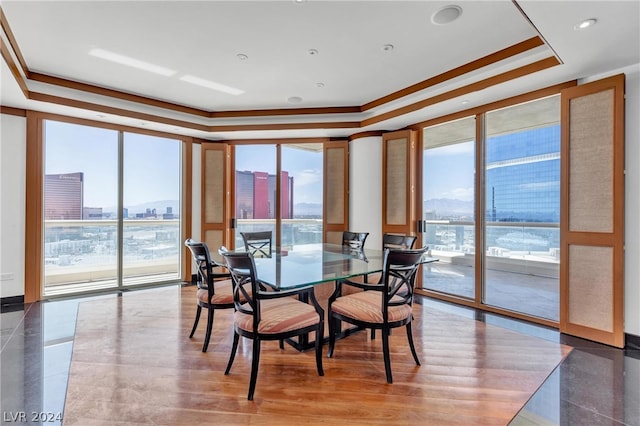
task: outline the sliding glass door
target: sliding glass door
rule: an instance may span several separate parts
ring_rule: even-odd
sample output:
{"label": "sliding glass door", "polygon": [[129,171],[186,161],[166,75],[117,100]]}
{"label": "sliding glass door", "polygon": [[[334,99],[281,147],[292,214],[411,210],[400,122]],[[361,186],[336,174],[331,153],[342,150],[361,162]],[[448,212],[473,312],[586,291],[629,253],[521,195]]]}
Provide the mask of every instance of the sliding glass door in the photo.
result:
{"label": "sliding glass door", "polygon": [[273,231],[273,244],[285,249],[294,245],[316,243],[322,243],[322,221],[323,143],[278,144],[276,145],[235,145],[235,247],[243,247],[243,242],[240,232]]}
{"label": "sliding glass door", "polygon": [[425,289],[471,299],[475,298],[475,168],[475,118],[472,117],[426,128],[423,132],[423,197],[422,201],[423,213],[423,244],[428,246],[433,256],[440,260],[436,263],[425,265],[424,270],[423,288]]}
{"label": "sliding glass door", "polygon": [[276,145],[240,145],[235,147],[235,205],[234,209],[235,227],[235,248],[243,247],[242,232],[271,231],[274,239],[276,234],[276,189],[277,149]]}
{"label": "sliding glass door", "polygon": [[83,125],[44,120],[43,234],[43,255],[44,259],[43,292],[45,296],[85,292],[165,281],[177,280],[180,276],[181,252],[180,212],[181,164],[181,141]]}
{"label": "sliding glass door", "polygon": [[119,247],[117,211],[119,171],[119,135],[117,131],[53,121],[44,121],[43,248],[44,266],[43,283],[44,295],[53,295],[117,287]]}
{"label": "sliding glass door", "polygon": [[308,144],[281,145],[281,161],[282,165],[281,180],[281,231],[280,246],[285,249],[294,245],[322,243],[323,181],[323,143],[306,143]]}
{"label": "sliding glass door", "polygon": [[555,321],[559,321],[560,193],[560,97],[555,96],[486,113],[485,196],[485,245],[484,304]]}
{"label": "sliding glass door", "polygon": [[181,177],[181,143],[177,140],[132,133],[124,133],[123,156],[123,205],[122,214],[123,265],[122,276],[124,285],[136,285],[161,281],[176,280],[179,276],[182,246],[180,221],[181,207],[180,199]]}
{"label": "sliding glass door", "polygon": [[[440,261],[424,267],[422,288],[427,291],[463,299],[478,306],[483,305],[553,321],[559,321],[560,196],[560,96],[552,96],[429,127],[423,130],[422,176],[423,180],[422,218],[423,242]],[[482,272],[477,272],[476,265],[481,265]],[[482,135],[478,142],[476,135]]]}

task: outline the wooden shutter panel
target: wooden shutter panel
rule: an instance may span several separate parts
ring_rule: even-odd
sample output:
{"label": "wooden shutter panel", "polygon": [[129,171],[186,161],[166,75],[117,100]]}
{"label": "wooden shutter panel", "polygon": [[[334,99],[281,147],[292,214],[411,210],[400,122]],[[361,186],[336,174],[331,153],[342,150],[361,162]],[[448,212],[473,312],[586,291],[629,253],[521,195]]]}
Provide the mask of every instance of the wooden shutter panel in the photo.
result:
{"label": "wooden shutter panel", "polygon": [[202,143],[202,240],[209,246],[212,256],[218,260],[218,248],[222,245],[228,246],[229,214],[228,210],[229,202],[228,171],[229,167],[228,154],[228,144]]}
{"label": "wooden shutter panel", "polygon": [[348,229],[349,224],[348,195],[349,175],[348,158],[348,140],[327,142],[324,145],[324,184],[323,199],[323,241],[328,243],[341,244],[342,232]]}
{"label": "wooden shutter panel", "polygon": [[416,140],[415,131],[409,130],[405,130],[383,134],[383,158],[382,183],[383,187],[382,202],[382,233],[394,233],[410,235],[416,235],[416,186],[415,182],[416,176]]}
{"label": "wooden shutter panel", "polygon": [[624,244],[624,74],[567,89],[562,92],[562,178],[560,331],[566,333],[618,347],[624,347],[623,299],[624,283],[623,262]]}

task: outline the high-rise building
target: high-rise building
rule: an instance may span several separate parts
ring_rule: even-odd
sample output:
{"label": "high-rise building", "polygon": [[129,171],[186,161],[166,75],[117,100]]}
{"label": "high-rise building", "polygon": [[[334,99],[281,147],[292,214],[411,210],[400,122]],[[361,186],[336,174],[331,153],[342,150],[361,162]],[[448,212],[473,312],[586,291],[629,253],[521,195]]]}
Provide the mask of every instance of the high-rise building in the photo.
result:
{"label": "high-rise building", "polygon": [[53,174],[46,174],[44,180],[44,220],[81,220],[83,217],[83,172],[75,172],[77,173]]}
{"label": "high-rise building", "polygon": [[253,219],[253,204],[254,182],[253,172],[249,171],[236,171],[236,180],[235,184],[236,188],[236,219]]}
{"label": "high-rise building", "polygon": [[[265,172],[253,171],[236,171],[236,219],[275,219],[276,193],[276,176]],[[293,188],[294,178],[286,171],[281,171],[281,197],[282,201],[281,208],[281,218],[286,219],[293,218],[294,210]]]}
{"label": "high-rise building", "polygon": [[522,132],[491,137],[487,142],[486,205],[486,217],[489,221],[512,222],[540,222],[559,223],[560,216],[560,125],[555,125]]}
{"label": "high-rise building", "polygon": [[103,211],[101,207],[84,207],[83,210],[83,220],[98,220],[103,219]]}

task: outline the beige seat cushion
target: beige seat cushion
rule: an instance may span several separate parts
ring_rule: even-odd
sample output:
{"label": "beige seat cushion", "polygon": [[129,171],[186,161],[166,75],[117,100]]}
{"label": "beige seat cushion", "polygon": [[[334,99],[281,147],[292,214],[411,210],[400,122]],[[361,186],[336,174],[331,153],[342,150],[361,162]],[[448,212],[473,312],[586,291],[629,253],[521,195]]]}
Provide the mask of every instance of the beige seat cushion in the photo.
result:
{"label": "beige seat cushion", "polygon": [[[209,303],[214,304],[229,304],[233,303],[232,282],[230,278],[226,280],[218,281],[214,283],[214,295]],[[208,291],[205,289],[199,289],[197,292],[197,299],[207,304],[208,295]]]}
{"label": "beige seat cushion", "polygon": [[[378,291],[364,291],[337,298],[332,305],[332,311],[351,318],[372,323],[383,323],[382,306],[382,293]],[[412,307],[407,304],[389,307],[389,322],[403,320],[412,315]],[[401,298],[394,296],[393,300],[401,301]]]}
{"label": "beige seat cushion", "polygon": [[[261,320],[259,324],[258,332],[266,334],[274,334],[303,328],[319,323],[319,316],[312,305],[298,301],[297,299],[290,297],[284,297],[284,298],[264,300],[260,301],[261,309]],[[253,316],[235,311],[234,318],[235,325],[241,329],[249,331],[253,331]]]}

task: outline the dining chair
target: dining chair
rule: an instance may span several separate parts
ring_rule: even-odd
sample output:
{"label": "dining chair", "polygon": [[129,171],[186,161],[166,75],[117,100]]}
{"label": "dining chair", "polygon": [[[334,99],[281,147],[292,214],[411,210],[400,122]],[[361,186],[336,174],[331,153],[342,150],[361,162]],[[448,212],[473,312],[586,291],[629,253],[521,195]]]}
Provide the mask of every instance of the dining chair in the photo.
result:
{"label": "dining chair", "polygon": [[189,338],[193,337],[198,325],[202,310],[204,308],[208,309],[207,324],[203,345],[202,352],[206,352],[208,347],[212,330],[214,318],[214,311],[217,309],[229,309],[234,308],[231,276],[224,265],[219,264],[211,257],[210,252],[206,243],[187,239],[184,244],[190,249],[197,270],[196,279],[197,290],[196,294],[197,308],[195,319]]}
{"label": "dining chair", "polygon": [[[383,251],[386,249],[412,249],[417,239],[417,236],[398,234],[387,233],[383,234],[382,247]],[[361,281],[378,284],[382,284],[383,274],[379,271],[374,273],[365,275],[361,277],[355,277],[354,281]],[[371,329],[371,339],[375,339],[375,329]]]}
{"label": "dining chair", "polygon": [[271,257],[272,253],[272,231],[259,231],[255,232],[242,232],[240,233],[243,239],[245,251],[251,253],[255,257]]}
{"label": "dining chair", "polygon": [[[393,383],[390,360],[389,337],[391,329],[405,326],[410,349],[416,364],[421,365],[414,346],[411,326],[413,317],[412,313],[414,296],[414,289],[416,274],[427,247],[417,250],[393,249],[385,250],[383,262],[383,284],[370,284],[345,280],[339,282],[334,293],[330,297],[328,302],[329,328],[329,342],[328,357],[332,358],[335,348],[336,334],[340,332],[340,323],[343,321],[365,329],[380,329],[382,334],[382,341],[383,353],[387,382]],[[367,290],[342,296],[339,287],[345,283]]]}
{"label": "dining chair", "polygon": [[363,249],[367,238],[369,234],[368,232],[358,232],[344,231],[342,235],[342,245],[347,246],[354,249]]}
{"label": "dining chair", "polygon": [[[417,239],[417,236],[399,234],[383,233],[382,250],[389,249],[412,249]],[[378,272],[363,276],[366,282],[382,284],[382,273]]]}
{"label": "dining chair", "polygon": [[[283,349],[282,340],[315,332],[316,367],[319,375],[324,376],[322,361],[322,342],[324,334],[324,312],[310,287],[300,289],[277,291],[262,291],[260,284],[253,255],[247,252],[229,253],[222,254],[233,281],[233,297],[235,308],[233,321],[234,325],[234,337],[230,357],[224,374],[228,375],[233,364],[240,336],[253,340],[251,372],[247,400],[253,400],[258,371],[261,345],[261,341],[280,340],[280,348]],[[311,304],[301,301],[300,297],[310,300]]]}
{"label": "dining chair", "polygon": [[383,238],[382,245],[383,243],[383,249],[412,249],[418,236],[398,234],[384,233]]}
{"label": "dining chair", "polygon": [[[355,255],[362,258],[364,260],[366,260],[366,256],[364,253],[364,246],[367,238],[369,234],[368,232],[361,232],[343,231],[342,240],[343,252],[350,252]],[[355,278],[366,281],[366,278],[361,276],[362,277]]]}

